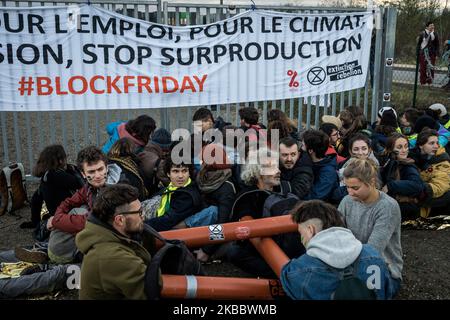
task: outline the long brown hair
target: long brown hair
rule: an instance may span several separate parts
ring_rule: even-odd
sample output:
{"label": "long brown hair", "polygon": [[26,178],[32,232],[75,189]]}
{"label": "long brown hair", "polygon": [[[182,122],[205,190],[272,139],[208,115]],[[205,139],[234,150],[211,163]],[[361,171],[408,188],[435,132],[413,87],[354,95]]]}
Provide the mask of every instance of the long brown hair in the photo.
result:
{"label": "long brown hair", "polygon": [[46,147],[42,150],[40,154],[36,165],[33,169],[33,175],[37,177],[41,177],[49,170],[54,170],[66,167],[67,161],[67,156],[65,151],[62,145],[56,144],[54,145],[50,145]]}

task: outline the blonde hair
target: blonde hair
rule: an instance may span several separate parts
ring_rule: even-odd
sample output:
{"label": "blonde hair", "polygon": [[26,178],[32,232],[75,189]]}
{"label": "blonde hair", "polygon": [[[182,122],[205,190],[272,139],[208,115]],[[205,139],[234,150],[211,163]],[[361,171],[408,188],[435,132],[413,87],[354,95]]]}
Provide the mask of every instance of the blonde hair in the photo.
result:
{"label": "blonde hair", "polygon": [[348,179],[351,178],[355,178],[368,185],[372,185],[375,180],[375,188],[377,183],[378,171],[378,167],[374,161],[370,159],[354,159],[345,169],[343,173],[344,178]]}

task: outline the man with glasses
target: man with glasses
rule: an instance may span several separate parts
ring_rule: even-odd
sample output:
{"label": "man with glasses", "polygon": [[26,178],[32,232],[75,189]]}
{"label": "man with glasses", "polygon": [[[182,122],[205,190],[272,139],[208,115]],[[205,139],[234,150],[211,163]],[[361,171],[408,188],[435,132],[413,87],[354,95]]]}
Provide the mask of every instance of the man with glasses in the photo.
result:
{"label": "man with glasses", "polygon": [[339,164],[343,163],[346,159],[345,157],[340,156],[337,152],[335,148],[337,144],[339,139],[341,138],[341,134],[338,128],[335,124],[331,123],[324,123],[320,126],[319,130],[325,133],[329,138],[329,145],[325,155],[328,155],[335,154],[337,163]]}
{"label": "man with glasses", "polygon": [[79,299],[106,299],[110,300],[125,299],[146,299],[144,288],[145,273],[151,258],[150,254],[138,240],[144,229],[142,209],[137,189],[129,185],[119,184],[107,186],[100,191],[98,196],[95,200],[91,214],[86,223],[85,228],[76,235],[76,244],[78,248],[84,255],[81,272]]}

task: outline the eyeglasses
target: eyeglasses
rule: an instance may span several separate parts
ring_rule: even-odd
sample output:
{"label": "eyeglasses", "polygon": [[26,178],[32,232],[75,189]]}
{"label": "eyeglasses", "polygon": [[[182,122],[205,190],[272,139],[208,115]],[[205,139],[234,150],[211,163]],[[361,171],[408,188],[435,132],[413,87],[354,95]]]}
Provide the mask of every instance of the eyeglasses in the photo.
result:
{"label": "eyeglasses", "polygon": [[331,136],[339,136],[342,134],[338,131],[336,131],[336,132],[330,135]]}
{"label": "eyeglasses", "polygon": [[115,214],[118,215],[124,215],[135,214],[139,214],[141,218],[142,217],[144,216],[142,206],[140,209],[135,211],[122,212]]}

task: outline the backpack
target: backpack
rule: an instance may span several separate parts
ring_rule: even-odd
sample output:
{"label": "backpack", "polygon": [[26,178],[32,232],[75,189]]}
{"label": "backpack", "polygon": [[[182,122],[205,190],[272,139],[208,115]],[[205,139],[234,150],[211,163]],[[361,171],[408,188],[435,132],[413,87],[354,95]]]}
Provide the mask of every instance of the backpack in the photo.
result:
{"label": "backpack", "polygon": [[179,240],[170,240],[163,237],[155,230],[150,226],[144,223],[144,232],[151,235],[162,242],[163,242],[163,246],[152,255],[151,261],[146,270],[144,290],[149,300],[158,300],[160,296],[160,290],[161,290],[159,278],[160,273],[164,274],[181,275],[205,275],[205,273],[200,262],[196,258],[187,247],[183,241]]}
{"label": "backpack", "polygon": [[13,163],[8,166],[3,168],[0,174],[0,196],[1,194],[0,203],[0,216],[6,213],[6,212],[11,213],[16,210],[22,208],[28,200],[27,195],[24,166],[20,163]]}
{"label": "backpack", "polygon": [[281,193],[273,193],[268,196],[264,203],[263,211],[262,216],[263,218],[267,217],[271,217],[284,215],[288,213],[297,203],[300,199],[296,195],[292,193],[291,187],[289,183],[285,181],[281,181]]}
{"label": "backpack", "polygon": [[[281,185],[282,193],[273,193],[268,196],[264,203],[262,218],[280,216],[289,214],[290,210],[298,203],[299,199],[295,194],[291,193],[290,185],[283,180]],[[306,252],[305,249],[301,242],[300,236],[298,232],[292,232],[272,236],[272,238],[286,254],[290,259],[295,258]]]}
{"label": "backpack", "polygon": [[357,277],[358,267],[360,256],[358,256],[354,263],[344,269],[343,276],[338,285],[335,291],[332,293],[331,298],[333,300],[376,300],[377,298],[374,290],[369,289],[364,281]]}

